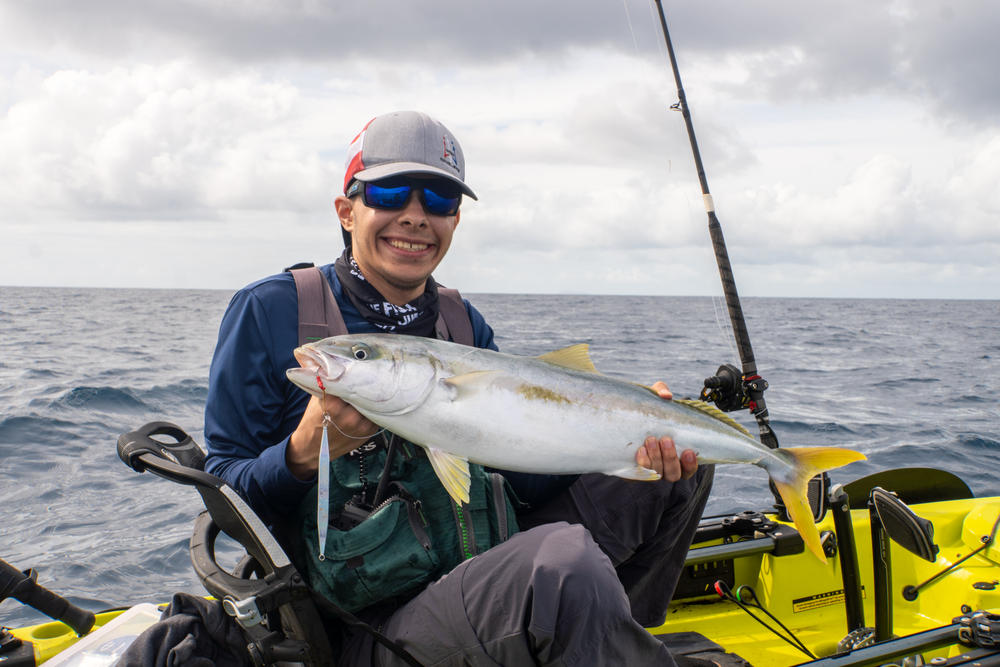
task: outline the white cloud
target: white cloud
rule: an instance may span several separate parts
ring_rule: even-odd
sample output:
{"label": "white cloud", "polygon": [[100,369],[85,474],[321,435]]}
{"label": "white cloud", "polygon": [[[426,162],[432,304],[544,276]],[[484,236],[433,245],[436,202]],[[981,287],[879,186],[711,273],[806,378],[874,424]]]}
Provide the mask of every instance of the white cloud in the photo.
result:
{"label": "white cloud", "polygon": [[[87,6],[44,0],[0,8],[0,282],[234,287],[300,259],[328,261],[340,251],[329,200],[338,188],[346,143],[372,115],[400,108],[420,108],[445,121],[459,136],[469,160],[469,179],[482,201],[467,203],[454,251],[441,270],[450,283],[474,290],[715,293],[718,289],[700,194],[680,113],[668,109],[676,94],[649,3],[545,4],[529,11],[524,3],[398,6],[397,21],[381,31],[363,31],[372,7],[248,0],[220,4],[104,1]],[[913,294],[998,295],[1000,142],[996,83],[962,55],[961,44],[996,23],[996,13],[965,0],[952,12],[903,0],[866,11],[789,3],[667,6],[703,157],[743,293],[871,295],[911,287]],[[345,39],[345,25],[367,40]]]}
{"label": "white cloud", "polygon": [[21,93],[0,124],[0,204],[9,216],[30,219],[185,219],[194,216],[212,218],[237,210],[301,210],[318,206],[328,191],[330,177],[313,147],[289,144],[285,139],[303,111],[296,88],[280,81],[263,81],[252,72],[208,77],[187,63],[117,67],[108,71],[60,70]]}

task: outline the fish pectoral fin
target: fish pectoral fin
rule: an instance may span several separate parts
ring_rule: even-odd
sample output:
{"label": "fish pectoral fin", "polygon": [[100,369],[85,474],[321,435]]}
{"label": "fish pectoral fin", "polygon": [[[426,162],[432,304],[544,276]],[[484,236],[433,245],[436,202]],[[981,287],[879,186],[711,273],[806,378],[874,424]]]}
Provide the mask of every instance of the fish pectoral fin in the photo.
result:
{"label": "fish pectoral fin", "polygon": [[466,505],[470,499],[469,489],[471,481],[467,459],[447,452],[443,450],[429,447],[427,450],[428,456],[434,471],[448,493],[455,502]]}
{"label": "fish pectoral fin", "polygon": [[661,479],[661,475],[654,470],[638,465],[628,467],[609,473],[611,475],[632,480],[645,481],[655,481]]}
{"label": "fish pectoral fin", "polygon": [[442,386],[447,389],[450,399],[454,400],[461,397],[465,393],[479,390],[493,384],[497,379],[503,375],[500,371],[492,370],[484,370],[480,371],[475,371],[450,377],[440,380]]}
{"label": "fish pectoral fin", "polygon": [[537,358],[543,361],[566,368],[599,374],[589,355],[589,345],[585,343],[580,343],[541,355]]}

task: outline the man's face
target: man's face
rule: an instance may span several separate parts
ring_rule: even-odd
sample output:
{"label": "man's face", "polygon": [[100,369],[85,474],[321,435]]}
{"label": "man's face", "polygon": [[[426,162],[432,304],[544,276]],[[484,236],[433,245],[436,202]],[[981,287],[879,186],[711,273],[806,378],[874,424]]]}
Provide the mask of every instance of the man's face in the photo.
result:
{"label": "man's face", "polygon": [[353,255],[366,279],[388,300],[399,305],[412,300],[423,293],[426,281],[448,251],[454,231],[458,224],[460,213],[450,216],[428,214],[416,193],[412,193],[403,208],[396,210],[377,209],[366,206],[362,196],[337,197],[336,206],[342,226],[352,234]]}

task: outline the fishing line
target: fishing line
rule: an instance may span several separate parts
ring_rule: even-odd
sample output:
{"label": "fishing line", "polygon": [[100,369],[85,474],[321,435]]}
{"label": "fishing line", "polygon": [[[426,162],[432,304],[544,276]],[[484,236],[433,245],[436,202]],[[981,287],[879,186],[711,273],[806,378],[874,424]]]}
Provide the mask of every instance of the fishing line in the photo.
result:
{"label": "fishing line", "polygon": [[725,305],[724,296],[717,295],[713,295],[712,300],[717,327],[731,354],[735,357],[739,358],[739,353],[735,344],[735,337],[730,323],[727,316],[723,317]]}
{"label": "fishing line", "polygon": [[633,43],[637,56],[640,56],[639,48],[635,32],[633,26],[633,24],[628,7],[628,0],[622,0],[628,27],[631,34]]}
{"label": "fishing line", "polygon": [[339,427],[331,417],[330,423],[339,433],[345,437],[355,440],[369,440],[376,437],[385,431],[385,428],[382,428],[370,435],[354,436],[346,433],[342,430]]}
{"label": "fishing line", "polygon": [[[657,13],[653,9],[653,3],[648,3],[647,5],[652,25],[656,25],[659,20]],[[658,46],[658,52],[662,58],[667,58],[668,56],[665,45],[659,40],[654,40]]]}

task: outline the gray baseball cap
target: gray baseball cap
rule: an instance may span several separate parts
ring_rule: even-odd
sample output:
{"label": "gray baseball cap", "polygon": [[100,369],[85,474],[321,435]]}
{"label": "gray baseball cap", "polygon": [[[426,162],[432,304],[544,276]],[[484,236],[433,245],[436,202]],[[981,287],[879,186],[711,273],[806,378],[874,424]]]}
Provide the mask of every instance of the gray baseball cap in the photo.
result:
{"label": "gray baseball cap", "polygon": [[478,198],[465,182],[465,162],[461,147],[454,135],[440,122],[423,113],[415,111],[400,111],[374,117],[362,130],[352,142],[348,150],[344,183],[345,193],[352,180],[370,181],[403,174],[423,174],[443,177],[458,184],[464,193],[473,199]]}

